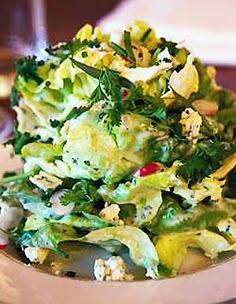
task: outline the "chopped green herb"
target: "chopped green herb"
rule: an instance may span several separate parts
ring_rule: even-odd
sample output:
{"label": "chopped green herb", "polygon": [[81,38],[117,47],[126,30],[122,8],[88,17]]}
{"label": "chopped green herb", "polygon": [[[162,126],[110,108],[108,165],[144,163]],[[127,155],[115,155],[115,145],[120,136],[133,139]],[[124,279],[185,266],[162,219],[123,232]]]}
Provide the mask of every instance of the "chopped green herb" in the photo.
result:
{"label": "chopped green herb", "polygon": [[194,183],[201,180],[208,175],[214,170],[220,167],[222,160],[231,154],[236,152],[236,144],[234,143],[230,144],[222,142],[215,140],[210,140],[206,141],[202,141],[197,143],[195,151],[190,155],[181,158],[182,165],[179,167],[178,172],[185,180],[190,181]]}
{"label": "chopped green herb", "polygon": [[81,54],[82,58],[84,58],[88,57],[88,53],[85,51],[84,50]]}
{"label": "chopped green herb", "polygon": [[29,143],[34,142],[40,139],[40,135],[39,137],[38,135],[33,137],[28,132],[22,133],[17,130],[17,125],[15,125],[13,131],[13,139],[9,141],[13,146],[15,153],[16,154],[20,154],[23,146]]}
{"label": "chopped green herb", "polygon": [[144,33],[140,40],[141,42],[145,42],[148,37],[152,31],[151,27],[150,29],[149,27]]}
{"label": "chopped green herb", "polygon": [[135,63],[135,57],[133,52],[133,48],[131,38],[130,32],[126,31],[124,31],[124,44],[128,55],[131,60]]}
{"label": "chopped green herb", "polygon": [[11,106],[12,107],[17,106],[19,105],[20,95],[19,91],[17,89],[15,84],[12,88],[10,96]]}
{"label": "chopped green herb", "polygon": [[24,78],[25,80],[26,81],[31,80],[35,81],[38,85],[42,83],[43,81],[43,80],[38,74],[38,64],[36,60],[36,56],[27,56],[29,57],[22,58],[17,61],[16,64],[17,75],[18,75]]}
{"label": "chopped green herb", "polygon": [[128,57],[128,52],[123,48],[117,44],[113,42],[111,42],[111,45],[114,49],[116,53],[124,57]]}

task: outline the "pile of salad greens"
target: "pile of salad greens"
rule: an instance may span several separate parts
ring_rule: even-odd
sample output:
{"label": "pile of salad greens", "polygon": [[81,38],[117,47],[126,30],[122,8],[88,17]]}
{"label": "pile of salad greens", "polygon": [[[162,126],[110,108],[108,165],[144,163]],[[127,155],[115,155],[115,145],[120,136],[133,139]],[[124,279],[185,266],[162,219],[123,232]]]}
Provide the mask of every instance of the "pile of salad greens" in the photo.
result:
{"label": "pile of salad greens", "polygon": [[[235,184],[234,169],[236,165],[236,94],[219,87],[215,81],[215,68],[205,66],[190,51],[174,42],[156,36],[153,30],[140,20],[118,32],[107,34],[86,24],[71,41],[48,47],[36,55],[20,59],[16,64],[17,72],[11,96],[12,106],[17,115],[12,143],[15,154],[19,154],[23,161],[23,172],[7,172],[0,182],[1,203],[21,209],[15,224],[4,230],[14,245],[22,250],[31,261],[43,263],[47,256],[39,260],[40,250],[52,251],[66,258],[68,254],[61,249],[61,242],[76,241],[95,244],[115,253],[123,246],[128,247],[130,256],[134,263],[145,268],[148,276],[154,279],[177,274],[189,247],[198,248],[209,258],[214,259],[223,252],[236,250],[236,202],[233,190]],[[36,254],[37,258],[30,258],[30,250]]]}

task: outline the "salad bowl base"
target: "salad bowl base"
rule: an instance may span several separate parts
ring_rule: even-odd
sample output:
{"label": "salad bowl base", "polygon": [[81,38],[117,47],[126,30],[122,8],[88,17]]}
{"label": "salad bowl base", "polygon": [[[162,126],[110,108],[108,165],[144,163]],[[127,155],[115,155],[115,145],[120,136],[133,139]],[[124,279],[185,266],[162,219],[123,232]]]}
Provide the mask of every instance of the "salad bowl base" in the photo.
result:
{"label": "salad bowl base", "polygon": [[[170,304],[187,303],[191,304],[204,303],[216,303],[228,300],[236,297],[235,283],[236,279],[236,259],[232,254],[228,254],[215,261],[208,259],[198,250],[190,250],[186,259],[182,265],[178,276],[174,278],[164,279],[156,281],[145,278],[144,271],[138,267],[134,266],[129,259],[126,251],[121,252],[130,269],[136,276],[136,280],[131,282],[97,282],[93,280],[92,271],[94,259],[100,257],[107,258],[111,255],[106,251],[92,245],[83,245],[76,243],[65,243],[63,249],[68,251],[72,258],[66,260],[51,254],[48,259],[45,265],[33,267],[28,262],[16,249],[10,246],[4,251],[0,251],[0,302],[4,302],[12,304],[31,303],[39,304],[54,303],[62,304],[67,303],[69,298],[71,303],[90,303],[95,301],[99,304],[110,303],[116,304],[125,303],[134,304],[143,303],[162,303]],[[7,170],[9,171],[19,169],[21,165],[20,158],[10,158],[11,151],[9,147],[6,148],[0,147],[0,175]],[[68,271],[76,272],[79,275],[74,278],[68,277]],[[60,272],[57,276],[56,269],[52,267],[52,263],[60,268]]]}

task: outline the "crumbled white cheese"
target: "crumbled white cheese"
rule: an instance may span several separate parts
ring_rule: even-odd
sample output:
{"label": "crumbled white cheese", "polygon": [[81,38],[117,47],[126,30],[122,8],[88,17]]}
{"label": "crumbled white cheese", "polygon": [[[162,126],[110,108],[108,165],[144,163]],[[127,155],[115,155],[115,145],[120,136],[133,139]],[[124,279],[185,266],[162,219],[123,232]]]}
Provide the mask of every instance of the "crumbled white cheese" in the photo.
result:
{"label": "crumbled white cheese", "polygon": [[30,181],[39,188],[45,191],[46,191],[49,189],[54,189],[60,185],[62,184],[62,180],[58,178],[43,171],[40,171],[40,172],[32,177],[29,178]]}
{"label": "crumbled white cheese", "polygon": [[151,278],[152,279],[156,279],[157,277],[157,275],[152,268],[148,268],[146,273],[145,276]]}
{"label": "crumbled white cheese", "polygon": [[202,119],[198,112],[191,109],[192,108],[187,108],[182,112],[181,117],[180,123],[182,126],[182,134],[187,137],[188,140],[191,141],[192,144],[195,144],[197,141],[198,136],[199,136],[201,124],[202,124]]}
{"label": "crumbled white cheese", "polygon": [[130,281],[134,279],[133,275],[128,273],[128,271],[125,263],[121,257],[119,256],[113,256],[107,260],[101,259],[99,259],[95,260],[94,269],[94,275],[97,281]]}
{"label": "crumbled white cheese", "polygon": [[24,249],[25,255],[31,262],[36,263],[43,264],[49,253],[49,249],[45,248],[33,247],[27,247]]}
{"label": "crumbled white cheese", "polygon": [[120,208],[118,204],[112,204],[106,207],[101,210],[99,215],[107,220],[113,221],[117,221],[118,222],[119,220],[119,216]]}

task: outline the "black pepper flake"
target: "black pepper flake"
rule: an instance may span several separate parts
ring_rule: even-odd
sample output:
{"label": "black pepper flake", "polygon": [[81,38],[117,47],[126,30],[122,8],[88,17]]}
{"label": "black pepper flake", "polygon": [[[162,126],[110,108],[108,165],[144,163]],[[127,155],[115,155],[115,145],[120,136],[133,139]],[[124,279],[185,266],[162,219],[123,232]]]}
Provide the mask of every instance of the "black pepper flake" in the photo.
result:
{"label": "black pepper flake", "polygon": [[225,231],[227,233],[228,233],[231,227],[231,225],[228,225]]}

